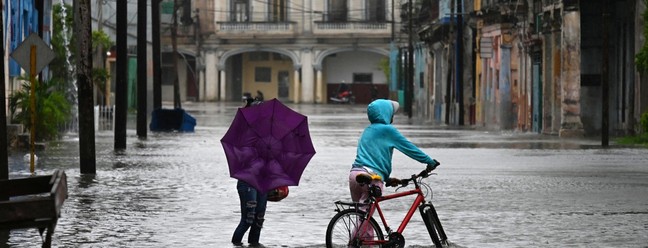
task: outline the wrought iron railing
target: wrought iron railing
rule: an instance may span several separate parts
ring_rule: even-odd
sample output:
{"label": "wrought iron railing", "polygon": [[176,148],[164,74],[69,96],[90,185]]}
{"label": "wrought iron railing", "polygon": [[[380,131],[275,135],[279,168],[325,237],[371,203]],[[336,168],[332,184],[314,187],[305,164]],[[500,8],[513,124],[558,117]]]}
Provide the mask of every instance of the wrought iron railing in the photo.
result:
{"label": "wrought iron railing", "polygon": [[218,22],[219,30],[222,31],[262,31],[260,32],[269,31],[290,31],[294,30],[295,22]]}
{"label": "wrought iron railing", "polygon": [[[114,115],[115,105],[111,106],[94,106],[94,131],[109,131],[114,130]],[[64,133],[78,133],[79,129],[78,130],[79,123],[78,116],[73,116],[71,120],[59,126],[59,130]]]}
{"label": "wrought iron railing", "polygon": [[388,28],[388,22],[315,22],[316,28],[322,30],[379,30]]}

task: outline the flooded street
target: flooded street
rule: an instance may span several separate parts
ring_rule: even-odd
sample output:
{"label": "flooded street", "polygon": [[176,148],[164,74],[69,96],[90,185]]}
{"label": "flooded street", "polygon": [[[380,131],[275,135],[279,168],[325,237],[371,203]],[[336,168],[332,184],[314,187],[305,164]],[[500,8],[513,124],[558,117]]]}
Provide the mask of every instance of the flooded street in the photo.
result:
{"label": "flooded street", "polygon": [[[450,241],[460,247],[648,247],[648,149],[614,147],[601,150],[598,140],[562,140],[551,136],[471,130],[455,130],[408,122],[407,117],[400,115],[394,121],[401,132],[442,164],[427,181],[433,189],[433,201]],[[224,153],[220,142],[235,114],[239,103],[196,103],[183,106],[198,122],[194,133],[149,133],[147,140],[137,140],[134,124],[129,124],[127,150],[119,154],[113,151],[113,132],[103,131],[96,135],[97,174],[93,176],[79,174],[78,138],[71,134],[60,141],[49,143],[46,150],[38,152],[37,174],[48,174],[57,169],[66,170],[69,197],[65,202],[53,239],[53,247],[231,247],[230,240],[239,219],[239,206],[235,179],[230,178]],[[355,157],[355,144],[362,130],[368,123],[364,106],[330,105],[286,105],[308,116],[311,135],[317,152],[304,172],[299,186],[290,188],[290,196],[280,202],[269,202],[261,242],[269,247],[323,247],[327,224],[334,214],[334,200],[350,200],[347,182],[348,172]],[[403,233],[408,247],[431,247],[431,242],[420,216],[416,214]],[[7,241],[0,237],[0,247],[39,247],[41,240],[36,229],[11,231]],[[395,151],[393,177],[407,177],[425,167]],[[389,224],[397,226],[413,198],[385,204]],[[24,152],[10,152],[10,177],[29,176],[29,165],[23,161]]]}

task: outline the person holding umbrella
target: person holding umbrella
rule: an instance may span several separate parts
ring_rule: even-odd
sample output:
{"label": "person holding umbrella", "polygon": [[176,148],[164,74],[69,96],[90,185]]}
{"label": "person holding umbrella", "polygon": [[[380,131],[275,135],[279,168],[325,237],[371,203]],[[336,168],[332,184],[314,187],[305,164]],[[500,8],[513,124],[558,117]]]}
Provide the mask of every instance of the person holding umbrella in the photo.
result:
{"label": "person holding umbrella", "polygon": [[230,176],[237,179],[237,188],[239,195],[241,207],[241,218],[239,224],[235,230],[231,242],[237,246],[242,246],[242,239],[245,233],[250,229],[248,236],[249,247],[265,247],[258,242],[268,201],[280,201],[288,195],[288,186],[298,186],[302,173],[315,152],[308,128],[307,117],[289,108],[275,98],[263,102],[252,100],[249,95],[245,95],[246,107],[239,108],[228,130],[221,140],[229,168]]}
{"label": "person holding umbrella", "polygon": [[357,154],[349,175],[349,184],[351,197],[354,202],[363,202],[368,199],[368,187],[365,187],[356,181],[356,176],[361,175],[373,178],[381,178],[372,180],[371,183],[377,185],[382,189],[385,182],[388,186],[397,185],[399,179],[389,178],[392,171],[392,158],[394,147],[409,157],[421,163],[426,164],[430,170],[435,169],[440,163],[433,159],[422,151],[402,135],[392,124],[394,116],[399,107],[398,102],[383,99],[379,99],[370,103],[367,108],[367,113],[370,125],[365,128],[358,141]]}
{"label": "person holding umbrella", "polygon": [[[248,242],[250,247],[263,247],[259,242],[261,229],[263,225],[267,203],[267,193],[257,191],[254,187],[242,180],[237,180],[237,189],[239,197],[241,218],[239,223],[233,234],[231,242],[236,246],[243,246],[242,240],[245,233],[250,229],[248,236]],[[263,102],[254,98],[253,99],[249,93],[244,95],[243,99],[245,104],[244,107],[245,108],[257,105]]]}

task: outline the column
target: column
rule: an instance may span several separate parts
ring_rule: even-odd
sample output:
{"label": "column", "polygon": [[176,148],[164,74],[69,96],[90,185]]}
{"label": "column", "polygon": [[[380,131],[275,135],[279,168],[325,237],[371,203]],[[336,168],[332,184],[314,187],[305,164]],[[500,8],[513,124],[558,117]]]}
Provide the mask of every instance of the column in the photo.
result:
{"label": "column", "polygon": [[323,82],[321,66],[317,66],[319,67],[315,68],[316,72],[316,103],[324,103],[326,102],[323,96]]}
{"label": "column", "polygon": [[219,69],[220,76],[219,78],[218,85],[220,85],[219,91],[219,96],[218,100],[223,101],[227,101],[226,86],[227,81],[226,78],[227,78],[226,71],[223,69]]}
{"label": "column", "polygon": [[199,94],[199,98],[201,102],[202,102],[206,101],[205,96],[206,87],[205,86],[205,68],[203,67],[198,70],[198,74]]}
{"label": "column", "polygon": [[217,100],[218,86],[218,70],[217,65],[218,67],[218,59],[215,51],[210,51],[208,50],[205,55],[205,66],[204,91],[204,96],[203,101],[213,101]]}
{"label": "column", "polygon": [[581,63],[581,44],[580,35],[581,31],[580,20],[580,11],[568,11],[564,14],[562,34],[562,57],[563,61],[561,70],[562,72],[562,87],[561,124],[559,134],[560,137],[583,137],[584,131],[580,116],[581,112],[580,107],[580,89],[581,79],[580,77],[581,71],[580,67]]}
{"label": "column", "polygon": [[299,103],[300,95],[300,81],[301,75],[300,68],[295,68],[293,80],[294,80],[293,87],[293,102],[295,103]]}
{"label": "column", "polygon": [[312,62],[313,58],[313,53],[311,48],[307,48],[302,50],[301,59],[302,63],[301,70],[302,74],[301,93],[300,100],[307,103],[314,103],[314,71]]}

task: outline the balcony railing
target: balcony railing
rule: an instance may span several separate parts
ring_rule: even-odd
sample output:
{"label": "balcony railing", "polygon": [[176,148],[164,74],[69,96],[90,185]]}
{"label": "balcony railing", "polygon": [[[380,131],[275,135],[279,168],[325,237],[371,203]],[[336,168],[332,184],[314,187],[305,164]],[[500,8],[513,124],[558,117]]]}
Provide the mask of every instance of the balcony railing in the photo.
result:
{"label": "balcony railing", "polygon": [[347,30],[351,29],[356,30],[363,30],[367,29],[374,30],[387,29],[387,23],[383,23],[355,22],[315,22],[317,29],[324,30]]}
{"label": "balcony railing", "polygon": [[268,31],[289,31],[293,30],[294,23],[288,22],[218,22],[219,30],[222,31],[257,31],[261,32]]}
{"label": "balcony railing", "polygon": [[347,33],[352,34],[361,34],[384,35],[389,35],[391,31],[391,23],[383,22],[322,22],[316,21],[313,32],[316,34],[343,34]]}
{"label": "balcony railing", "polygon": [[295,32],[296,22],[217,22],[217,35],[230,37],[237,36],[244,36],[244,37],[253,35],[256,36],[280,36],[284,37],[287,35],[294,35],[296,31]]}

